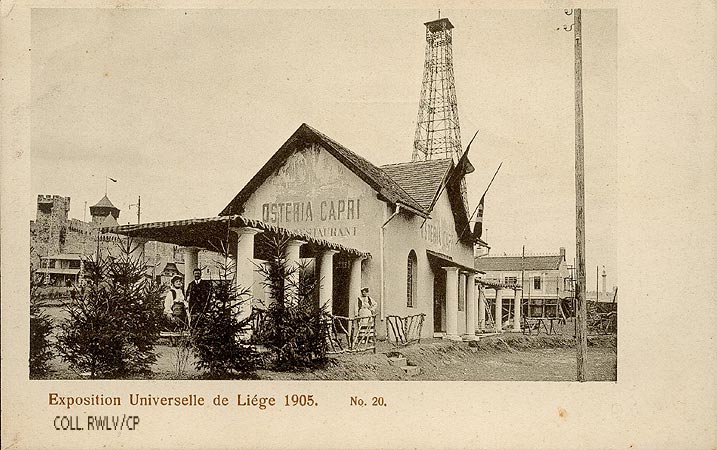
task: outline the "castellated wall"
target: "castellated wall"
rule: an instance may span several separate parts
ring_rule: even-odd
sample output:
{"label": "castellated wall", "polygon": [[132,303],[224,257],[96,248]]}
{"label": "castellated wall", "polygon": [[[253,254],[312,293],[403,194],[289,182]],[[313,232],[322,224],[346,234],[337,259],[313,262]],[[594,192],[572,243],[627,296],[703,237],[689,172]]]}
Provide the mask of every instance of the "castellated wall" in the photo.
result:
{"label": "castellated wall", "polygon": [[[68,217],[70,206],[70,198],[57,195],[38,195],[37,203],[36,220],[30,222],[31,249],[30,253],[32,268],[40,268],[40,257],[69,253],[77,253],[87,256],[94,256],[98,249],[102,255],[119,253],[120,249],[119,245],[126,237],[112,234],[99,234],[98,224],[103,221],[88,222]],[[148,242],[145,247],[145,253],[151,265],[167,262],[183,262],[183,255],[181,249],[171,244]]]}

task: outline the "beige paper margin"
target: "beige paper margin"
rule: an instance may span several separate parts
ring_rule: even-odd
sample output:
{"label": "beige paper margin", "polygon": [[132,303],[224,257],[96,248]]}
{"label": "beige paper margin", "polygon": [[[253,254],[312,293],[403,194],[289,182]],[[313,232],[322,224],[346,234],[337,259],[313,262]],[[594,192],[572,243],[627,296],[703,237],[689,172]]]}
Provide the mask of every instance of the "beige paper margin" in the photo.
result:
{"label": "beige paper margin", "polygon": [[[34,381],[28,381],[27,365],[29,232],[22,213],[35,208],[30,193],[29,117],[30,79],[30,7],[345,8],[518,8],[571,7],[565,2],[325,2],[156,2],[143,1],[83,2],[3,2],[0,6],[0,66],[2,70],[1,260],[2,270],[2,448],[509,448],[713,448],[717,446],[715,381],[717,277],[715,230],[716,171],[715,156],[715,7],[713,2],[653,3],[643,8],[639,2],[584,2],[580,7],[617,7],[619,24],[618,57],[619,94],[618,113],[619,170],[618,265],[621,274],[618,383],[446,382]],[[102,414],[140,413],[142,421],[136,432],[55,432],[51,419],[67,412],[47,405],[48,391],[72,395],[107,393],[125,397],[129,392],[158,395],[202,394],[209,399],[218,393],[233,398],[237,393],[281,396],[285,393],[312,393],[322,405],[312,410],[281,408],[264,411],[236,408],[191,410],[136,408],[105,409]],[[381,409],[348,407],[350,396],[383,396],[390,406]],[[83,409],[74,409],[70,415],[83,415]]]}

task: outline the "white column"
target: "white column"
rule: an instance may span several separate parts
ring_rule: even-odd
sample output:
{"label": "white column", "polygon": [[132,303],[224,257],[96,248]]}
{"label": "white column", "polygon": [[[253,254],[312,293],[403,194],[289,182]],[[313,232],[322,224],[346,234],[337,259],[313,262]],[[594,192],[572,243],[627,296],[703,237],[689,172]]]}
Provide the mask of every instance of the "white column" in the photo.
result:
{"label": "white column", "polygon": [[[253,264],[254,254],[254,241],[255,235],[263,231],[259,229],[250,227],[232,227],[230,230],[237,234],[237,241],[235,265],[235,269],[234,286],[238,294],[248,289],[248,297],[252,298],[251,290],[253,282],[255,268]],[[247,317],[251,314],[251,305],[249,301],[245,306],[245,299],[240,299],[243,301],[238,306],[239,320],[243,319]]]}
{"label": "white column", "polygon": [[360,297],[362,284],[361,269],[363,258],[361,257],[357,257],[351,260],[349,284],[349,317],[356,317],[358,310],[358,298]]}
{"label": "white column", "polygon": [[483,285],[479,285],[478,298],[478,328],[481,332],[485,330],[485,307],[486,309],[485,291]]}
{"label": "white column", "polygon": [[333,255],[339,252],[333,250],[324,250],[320,257],[319,297],[319,303],[320,307],[326,306],[326,310],[329,314],[333,314],[333,310],[332,306],[333,300]]}
{"label": "white column", "polygon": [[462,271],[459,271],[458,280],[458,292],[459,306],[462,298],[464,308],[463,310],[466,314],[466,302],[467,304],[466,297],[466,273]]}
{"label": "white column", "polygon": [[502,304],[503,290],[499,288],[496,288],[495,307],[494,319],[495,321],[495,331],[499,332],[502,331]]}
{"label": "white column", "polygon": [[198,257],[199,247],[183,247],[184,259],[184,288],[185,292],[190,282],[193,281],[193,272],[198,266]]}
{"label": "white column", "polygon": [[295,304],[298,302],[298,286],[300,279],[300,249],[301,245],[306,244],[306,241],[296,240],[294,239],[287,242],[284,250],[284,254],[286,261],[288,270],[294,269],[287,279],[288,284],[285,288],[285,302]]}
{"label": "white column", "polygon": [[449,339],[455,340],[459,339],[457,329],[458,289],[458,267],[442,267],[446,272],[446,294],[445,298],[446,304],[446,338]]}
{"label": "white column", "polygon": [[[363,257],[357,257],[352,259],[350,265],[350,273],[348,294],[349,298],[349,303],[348,314],[349,318],[355,318],[358,314],[358,298],[360,297],[361,293],[362,282],[361,269]],[[351,328],[352,324],[349,320],[348,329],[349,336],[353,336],[353,331]]]}
{"label": "white column", "polygon": [[514,295],[514,308],[513,331],[517,332],[521,332],[521,318],[522,290],[520,287],[516,287]]}
{"label": "white column", "polygon": [[476,327],[475,326],[476,292],[475,277],[475,273],[468,273],[466,276],[466,331],[465,338],[468,340],[474,340]]}

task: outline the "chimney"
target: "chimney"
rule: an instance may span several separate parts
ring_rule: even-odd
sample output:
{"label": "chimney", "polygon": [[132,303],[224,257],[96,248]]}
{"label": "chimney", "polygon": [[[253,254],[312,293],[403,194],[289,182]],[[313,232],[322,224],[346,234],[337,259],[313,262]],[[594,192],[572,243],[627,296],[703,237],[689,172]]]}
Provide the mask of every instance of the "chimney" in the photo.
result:
{"label": "chimney", "polygon": [[559,253],[562,258],[563,261],[567,260],[566,259],[566,251],[565,247],[560,247],[560,249]]}
{"label": "chimney", "polygon": [[607,293],[607,287],[606,280],[607,276],[606,271],[604,266],[603,265],[602,276],[602,292],[604,297],[606,297]]}

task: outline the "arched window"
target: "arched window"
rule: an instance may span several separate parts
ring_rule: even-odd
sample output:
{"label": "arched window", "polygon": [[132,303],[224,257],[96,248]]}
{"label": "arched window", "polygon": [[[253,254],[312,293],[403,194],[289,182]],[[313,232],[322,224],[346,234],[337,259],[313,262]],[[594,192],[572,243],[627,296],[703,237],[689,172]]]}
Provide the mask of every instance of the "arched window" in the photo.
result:
{"label": "arched window", "polygon": [[415,251],[411,250],[408,256],[407,263],[407,307],[413,307],[416,305],[417,285],[417,257]]}

